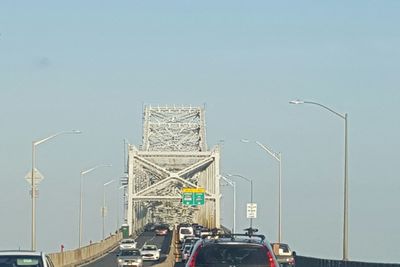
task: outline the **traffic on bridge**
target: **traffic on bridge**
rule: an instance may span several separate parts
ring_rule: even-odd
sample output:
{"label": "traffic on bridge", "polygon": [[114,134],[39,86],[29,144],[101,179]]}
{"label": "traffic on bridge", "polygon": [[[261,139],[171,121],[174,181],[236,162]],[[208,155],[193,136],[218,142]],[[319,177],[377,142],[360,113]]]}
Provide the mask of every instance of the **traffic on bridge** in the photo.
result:
{"label": "traffic on bridge", "polygon": [[[132,144],[127,143],[126,175],[119,180],[124,197],[122,205],[124,209],[124,224],[106,239],[104,224],[107,213],[105,187],[116,181],[114,179],[104,183],[102,212],[103,226],[103,240],[81,247],[82,225],[82,194],[80,211],[79,246],[76,250],[51,253],[46,260],[50,266],[116,266],[121,267],[138,266],[226,266],[302,267],[321,266],[340,266],[345,260],[348,267],[362,266],[347,260],[347,204],[345,208],[343,246],[343,261],[323,260],[296,255],[295,249],[289,244],[282,242],[281,184],[282,154],[275,152],[267,146],[257,141],[254,142],[279,163],[279,176],[278,213],[276,217],[278,229],[278,237],[276,241],[269,240],[265,233],[259,233],[254,224],[258,214],[258,206],[253,197],[253,179],[239,174],[221,173],[220,161],[221,155],[219,144],[209,150],[206,142],[205,129],[205,112],[203,107],[144,106],[143,143],[137,147]],[[246,206],[246,216],[250,226],[245,229],[236,229],[236,183],[241,180],[250,184],[249,201]],[[233,187],[233,218],[230,230],[221,223],[221,189],[224,185]],[[40,176],[35,167],[33,160],[31,176],[27,175],[32,185],[36,185]],[[296,100],[292,104],[310,103],[319,105],[345,119],[347,128],[347,115],[342,115],[319,103]],[[83,176],[101,167],[108,167],[112,165],[104,164],[81,171],[81,193]],[[33,149],[39,144],[64,133],[81,133],[78,131],[59,133],[33,143]],[[18,263],[19,260],[32,261],[29,256],[22,256],[14,260],[6,259]],[[36,235],[32,225],[32,247],[34,248]],[[242,142],[247,143],[252,141],[243,138]],[[33,211],[36,201],[32,201]],[[345,193],[345,204],[348,197]]]}

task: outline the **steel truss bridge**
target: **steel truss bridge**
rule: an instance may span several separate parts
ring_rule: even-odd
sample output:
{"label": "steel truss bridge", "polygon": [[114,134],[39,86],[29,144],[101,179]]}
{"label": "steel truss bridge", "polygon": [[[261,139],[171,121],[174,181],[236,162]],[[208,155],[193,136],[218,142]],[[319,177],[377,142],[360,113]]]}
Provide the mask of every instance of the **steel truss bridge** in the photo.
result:
{"label": "steel truss bridge", "polygon": [[[136,148],[133,144],[128,146],[128,178],[122,180],[128,197],[124,204],[130,234],[137,237],[148,222],[161,222],[171,224],[196,222],[211,228],[220,227],[220,175],[220,149],[218,145],[209,151],[206,142],[205,119],[204,107],[178,107],[174,106],[156,107],[146,106],[144,110],[143,139],[142,145]],[[91,266],[107,266],[116,260],[112,250],[122,237],[122,231],[101,242],[66,252],[54,253],[50,255],[56,266],[75,266],[100,257],[100,262],[105,253],[110,253],[109,262],[102,265],[97,261],[93,262]],[[301,256],[297,255],[296,260],[296,267],[338,267],[342,266],[357,267],[383,266],[388,267],[400,267],[400,264],[386,264],[332,260]],[[181,204],[182,194],[182,188],[205,188],[205,204],[198,206],[188,206]],[[172,266],[175,262],[169,264],[163,266]],[[170,252],[170,257],[176,255]]]}
{"label": "steel truss bridge", "polygon": [[[143,121],[143,141],[141,146],[128,145],[127,217],[130,233],[142,228],[147,222],[159,222],[173,224],[184,222],[196,222],[211,228],[220,227],[220,189],[219,185],[220,165],[220,149],[217,145],[212,150],[207,149],[205,121],[205,111],[203,107],[171,106],[159,107],[145,106]],[[205,204],[200,206],[186,206],[181,203],[182,195],[182,188],[205,188]]]}

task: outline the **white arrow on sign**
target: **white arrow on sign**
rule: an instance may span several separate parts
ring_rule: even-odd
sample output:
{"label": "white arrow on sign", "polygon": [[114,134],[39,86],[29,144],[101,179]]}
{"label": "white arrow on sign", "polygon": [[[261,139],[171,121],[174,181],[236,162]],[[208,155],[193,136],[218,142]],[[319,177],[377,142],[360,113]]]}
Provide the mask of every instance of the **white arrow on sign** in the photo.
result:
{"label": "white arrow on sign", "polygon": [[[34,172],[34,184],[36,185],[45,178],[43,176],[35,167]],[[32,173],[30,170],[25,177],[25,178],[28,182],[31,186],[32,184]]]}

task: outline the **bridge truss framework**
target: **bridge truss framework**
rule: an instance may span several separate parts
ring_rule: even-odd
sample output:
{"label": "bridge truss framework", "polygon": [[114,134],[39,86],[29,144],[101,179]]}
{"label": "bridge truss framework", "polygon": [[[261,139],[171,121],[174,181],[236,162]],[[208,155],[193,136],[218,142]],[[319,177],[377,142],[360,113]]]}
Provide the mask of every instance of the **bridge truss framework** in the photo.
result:
{"label": "bridge truss framework", "polygon": [[[141,229],[148,222],[162,222],[172,225],[184,222],[196,222],[210,228],[220,227],[220,190],[219,186],[220,168],[220,149],[218,145],[211,150],[207,150],[205,124],[205,112],[203,107],[180,107],[172,106],[158,107],[144,106],[143,135],[143,144],[138,148],[133,145],[128,145],[128,202],[127,221],[131,233]],[[183,187],[205,188],[205,205],[197,206],[184,206],[181,202]]]}

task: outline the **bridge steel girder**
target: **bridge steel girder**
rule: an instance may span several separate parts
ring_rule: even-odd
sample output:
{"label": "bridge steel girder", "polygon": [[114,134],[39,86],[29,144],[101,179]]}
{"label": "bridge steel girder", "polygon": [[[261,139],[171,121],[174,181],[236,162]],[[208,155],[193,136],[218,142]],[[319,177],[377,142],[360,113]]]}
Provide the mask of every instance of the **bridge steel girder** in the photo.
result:
{"label": "bridge steel girder", "polygon": [[[208,151],[205,139],[205,121],[203,108],[195,107],[170,107],[145,107],[144,118],[143,144],[139,149],[132,145],[128,145],[128,201],[127,222],[131,233],[140,230],[147,222],[162,222],[172,224],[183,222],[196,222],[210,228],[220,227],[220,190],[219,186],[220,168],[220,148],[217,146]],[[181,193],[183,187],[200,188],[205,188],[205,204],[200,206],[184,206],[181,202],[182,197]]]}

